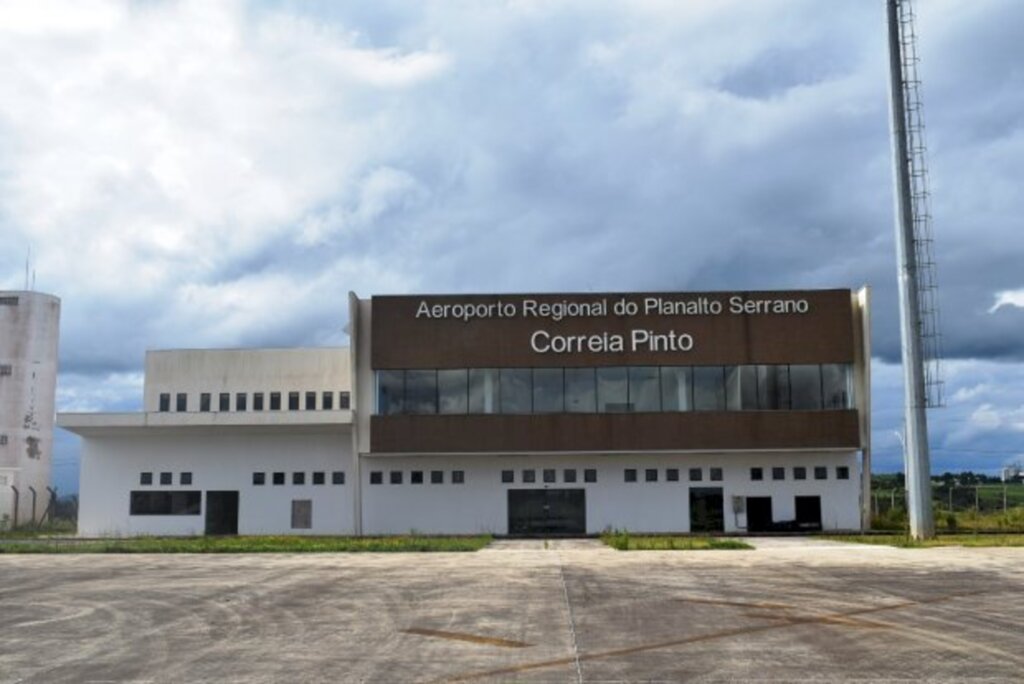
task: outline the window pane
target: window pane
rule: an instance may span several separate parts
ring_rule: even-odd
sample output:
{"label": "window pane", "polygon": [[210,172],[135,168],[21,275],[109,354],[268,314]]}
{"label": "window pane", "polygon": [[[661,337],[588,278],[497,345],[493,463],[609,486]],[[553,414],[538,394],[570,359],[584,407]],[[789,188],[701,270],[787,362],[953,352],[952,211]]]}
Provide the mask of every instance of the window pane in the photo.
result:
{"label": "window pane", "polygon": [[724,370],[722,366],[699,366],[693,368],[694,410],[716,410],[720,411],[725,409],[725,399]]}
{"label": "window pane", "polygon": [[821,365],[824,409],[847,409],[853,406],[852,376],[849,365],[843,364],[827,364]]}
{"label": "window pane", "polygon": [[500,405],[501,413],[524,414],[531,413],[531,369],[500,369]]}
{"label": "window pane", "polygon": [[304,404],[306,410],[316,410],[316,392],[307,391],[305,394],[305,406]]}
{"label": "window pane", "polygon": [[385,415],[402,413],[403,409],[404,381],[404,371],[398,370],[383,370],[377,372],[378,392],[378,414]]}
{"label": "window pane", "polygon": [[433,370],[406,370],[405,375],[405,397],[404,408],[406,413],[413,414],[437,414],[437,372]]}
{"label": "window pane", "polygon": [[235,399],[236,411],[247,411],[247,393],[237,393]]}
{"label": "window pane", "polygon": [[230,410],[230,393],[219,393],[219,411],[226,412]]}
{"label": "window pane", "polygon": [[476,414],[489,414],[498,412],[498,390],[499,384],[498,371],[494,369],[469,369],[469,412]]}
{"label": "window pane", "polygon": [[659,376],[659,369],[655,367],[630,367],[628,371],[629,387],[629,398],[632,410],[638,412],[656,412],[661,410],[661,394]]}
{"label": "window pane", "polygon": [[757,366],[744,365],[746,366],[726,366],[726,384],[727,406],[728,410],[754,410],[758,409],[757,384]]}
{"label": "window pane", "polygon": [[763,410],[785,410],[790,408],[788,366],[780,365],[758,365],[757,369],[758,399],[758,407]]}
{"label": "window pane", "polygon": [[539,368],[533,370],[533,413],[559,413],[564,411],[563,384],[563,372],[561,368]]}
{"label": "window pane", "polygon": [[596,369],[597,385],[597,394],[598,412],[604,413],[615,412],[624,412],[629,410],[628,397],[628,386],[627,369],[623,367],[607,367]]}
{"label": "window pane", "polygon": [[821,374],[819,365],[790,365],[791,407],[795,410],[816,410],[822,408],[821,395]]}
{"label": "window pane", "polygon": [[159,395],[159,412],[169,412],[170,408],[170,394],[164,393]]}
{"label": "window pane", "polygon": [[300,397],[299,392],[289,392],[288,397],[288,410],[294,411],[300,409]]}
{"label": "window pane", "polygon": [[690,367],[661,367],[662,411],[687,411],[692,410],[692,375]]}
{"label": "window pane", "polygon": [[596,383],[595,368],[567,368],[565,372],[565,411],[576,413],[592,413],[596,411]]}
{"label": "window pane", "polygon": [[321,406],[322,410],[333,410],[333,391],[326,391],[322,392],[321,401]]}
{"label": "window pane", "polygon": [[439,413],[446,414],[466,414],[468,407],[468,372],[464,369],[456,369],[452,370],[438,370],[437,375],[439,402]]}

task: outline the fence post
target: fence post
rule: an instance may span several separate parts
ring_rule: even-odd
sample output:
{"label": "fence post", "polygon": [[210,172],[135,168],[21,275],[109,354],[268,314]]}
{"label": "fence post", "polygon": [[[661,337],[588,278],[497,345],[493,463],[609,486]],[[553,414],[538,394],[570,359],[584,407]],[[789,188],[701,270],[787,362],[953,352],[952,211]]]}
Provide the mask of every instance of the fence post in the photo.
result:
{"label": "fence post", "polygon": [[953,485],[950,485],[948,490],[949,510],[952,514],[953,510]]}
{"label": "fence post", "polygon": [[979,485],[975,485],[975,509],[976,513],[980,513],[980,504],[979,489]]}

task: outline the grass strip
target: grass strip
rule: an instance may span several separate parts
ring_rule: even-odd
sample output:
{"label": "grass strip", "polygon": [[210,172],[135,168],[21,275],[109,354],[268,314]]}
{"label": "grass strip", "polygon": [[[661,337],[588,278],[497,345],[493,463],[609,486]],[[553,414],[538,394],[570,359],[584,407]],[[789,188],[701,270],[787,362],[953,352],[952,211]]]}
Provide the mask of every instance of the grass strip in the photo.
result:
{"label": "grass strip", "polygon": [[865,544],[884,545],[902,548],[928,548],[954,546],[969,547],[1024,547],[1024,534],[967,534],[941,535],[933,539],[923,540],[915,540],[906,535],[900,534],[891,535],[825,535],[820,538],[836,541]]}
{"label": "grass strip", "polygon": [[708,537],[680,536],[634,536],[627,533],[610,533],[601,535],[601,539],[606,545],[621,551],[674,550],[739,550],[752,549],[753,547],[739,540]]}
{"label": "grass strip", "polygon": [[362,537],[247,536],[227,537],[142,537],[96,540],[54,539],[8,540],[0,539],[0,553],[271,553],[401,552],[470,552],[479,550],[491,542],[491,536],[448,537],[408,536]]}

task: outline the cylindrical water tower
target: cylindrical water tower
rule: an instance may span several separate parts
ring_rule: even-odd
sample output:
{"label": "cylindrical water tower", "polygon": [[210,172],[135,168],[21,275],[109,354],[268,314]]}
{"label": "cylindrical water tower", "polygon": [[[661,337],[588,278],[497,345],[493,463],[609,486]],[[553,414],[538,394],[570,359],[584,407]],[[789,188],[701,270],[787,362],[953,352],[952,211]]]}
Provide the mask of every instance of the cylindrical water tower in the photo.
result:
{"label": "cylindrical water tower", "polygon": [[0,291],[0,530],[31,523],[43,517],[50,498],[47,488],[51,480],[56,381],[57,377],[60,301],[57,297],[30,291]]}

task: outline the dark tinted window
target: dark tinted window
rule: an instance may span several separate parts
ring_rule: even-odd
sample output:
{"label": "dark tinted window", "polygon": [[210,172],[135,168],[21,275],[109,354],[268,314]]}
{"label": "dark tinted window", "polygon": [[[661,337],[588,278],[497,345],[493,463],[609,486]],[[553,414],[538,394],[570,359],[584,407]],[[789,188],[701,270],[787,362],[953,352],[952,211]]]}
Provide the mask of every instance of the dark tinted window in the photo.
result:
{"label": "dark tinted window", "polygon": [[452,484],[464,484],[465,478],[464,471],[460,470],[453,470],[452,473]]}
{"label": "dark tinted window", "polygon": [[300,406],[300,396],[299,392],[289,392],[288,399],[288,410],[298,410]]}
{"label": "dark tinted window", "polygon": [[264,410],[264,395],[261,391],[253,394],[253,410],[258,411]]}
{"label": "dark tinted window", "polygon": [[710,481],[723,481],[723,468],[714,467],[710,469]]}
{"label": "dark tinted window", "polygon": [[423,484],[424,480],[424,475],[423,471],[411,471],[410,476],[410,484]]}
{"label": "dark tinted window", "polygon": [[321,471],[312,473],[312,485],[325,485],[325,473]]}
{"label": "dark tinted window", "polygon": [[265,485],[266,478],[264,472],[254,472],[252,475],[252,484],[255,486],[261,486]]}
{"label": "dark tinted window", "polygon": [[752,467],[750,470],[750,479],[753,481],[763,481],[763,468],[759,467]]}
{"label": "dark tinted window", "polygon": [[399,485],[403,483],[403,471],[389,471],[389,480],[390,484],[395,485]]}
{"label": "dark tinted window", "polygon": [[500,381],[500,408],[502,413],[521,414],[532,413],[532,377],[530,369],[501,369],[499,373]]}
{"label": "dark tinted window", "polygon": [[219,401],[218,410],[222,412],[226,412],[230,411],[230,400],[231,396],[230,393],[219,393]]}
{"label": "dark tinted window", "polygon": [[350,409],[350,393],[347,391],[340,391],[339,394],[339,409],[346,410]]}
{"label": "dark tinted window", "polygon": [[310,391],[305,393],[305,404],[304,406],[305,410],[316,410],[316,392]]}
{"label": "dark tinted window", "polygon": [[201,491],[131,491],[130,496],[130,515],[199,515],[201,507]]}
{"label": "dark tinted window", "polygon": [[577,483],[577,471],[574,469],[564,469],[563,474],[563,482],[568,483]]}
{"label": "dark tinted window", "polygon": [[679,481],[679,470],[676,468],[670,468],[666,470],[666,481]]}
{"label": "dark tinted window", "polygon": [[720,366],[700,366],[692,368],[693,395],[693,405],[695,410],[705,410],[720,411],[726,409],[725,397],[724,368]]}
{"label": "dark tinted window", "polygon": [[444,484],[444,471],[434,470],[431,473],[431,484]]}
{"label": "dark tinted window", "polygon": [[820,365],[790,365],[791,406],[792,410],[817,410],[822,408],[821,381]]}
{"label": "dark tinted window", "polygon": [[556,482],[556,469],[543,469],[543,481],[546,483],[552,483]]}
{"label": "dark tinted window", "polygon": [[185,486],[192,485],[192,472],[182,472],[179,476],[179,484]]}
{"label": "dark tinted window", "polygon": [[772,480],[785,480],[785,467],[772,467]]}
{"label": "dark tinted window", "polygon": [[153,481],[153,472],[144,472],[140,474],[140,485],[152,485]]}
{"label": "dark tinted window", "polygon": [[536,474],[534,470],[530,469],[522,470],[522,482],[527,483],[534,483],[536,480]]}
{"label": "dark tinted window", "polygon": [[334,406],[333,396],[333,392],[326,391],[321,394],[321,410],[333,410]]}
{"label": "dark tinted window", "polygon": [[514,483],[514,470],[503,470],[501,473],[501,483]]}
{"label": "dark tinted window", "polygon": [[344,471],[332,471],[332,485],[345,485],[345,475]]}
{"label": "dark tinted window", "polygon": [[793,467],[793,474],[794,480],[806,480],[807,476],[807,471],[806,467]]}
{"label": "dark tinted window", "polygon": [[183,393],[178,393],[176,396],[176,411],[181,412],[187,411],[187,394]]}
{"label": "dark tinted window", "polygon": [[689,468],[689,481],[703,481],[703,473],[701,468]]}
{"label": "dark tinted window", "polygon": [[305,472],[293,472],[292,479],[292,485],[305,485]]}
{"label": "dark tinted window", "polygon": [[278,392],[271,392],[270,395],[269,406],[270,410],[281,410],[281,394]]}
{"label": "dark tinted window", "polygon": [[411,414],[437,414],[437,372],[433,370],[406,370],[405,378],[404,412]]}
{"label": "dark tinted window", "polygon": [[650,482],[658,482],[658,469],[645,469],[645,481]]}
{"label": "dark tinted window", "polygon": [[370,485],[379,485],[383,483],[383,473],[380,471],[370,471]]}
{"label": "dark tinted window", "polygon": [[272,476],[272,481],[273,485],[285,485],[285,472],[274,472]]}
{"label": "dark tinted window", "polygon": [[596,381],[595,368],[566,368],[564,374],[565,411],[575,413],[592,413],[596,411]]}
{"label": "dark tinted window", "polygon": [[842,480],[848,480],[850,477],[850,469],[846,466],[838,466],[836,469],[836,475],[837,479]]}
{"label": "dark tinted window", "polygon": [[584,469],[584,482],[589,483],[597,483],[597,473],[596,469]]}
{"label": "dark tinted window", "polygon": [[247,393],[237,393],[235,400],[236,411],[247,411]]}
{"label": "dark tinted window", "polygon": [[170,393],[163,393],[159,395],[159,412],[168,412],[170,409]]}
{"label": "dark tinted window", "polygon": [[173,474],[170,472],[161,472],[159,480],[161,485],[167,486],[173,484]]}
{"label": "dark tinted window", "polygon": [[637,482],[637,470],[630,468],[624,470],[624,481],[628,483]]}
{"label": "dark tinted window", "polygon": [[814,468],[814,476],[816,480],[823,480],[827,479],[827,468],[819,466]]}
{"label": "dark tinted window", "polygon": [[211,409],[211,397],[210,393],[201,393],[200,398],[200,412],[209,412]]}

